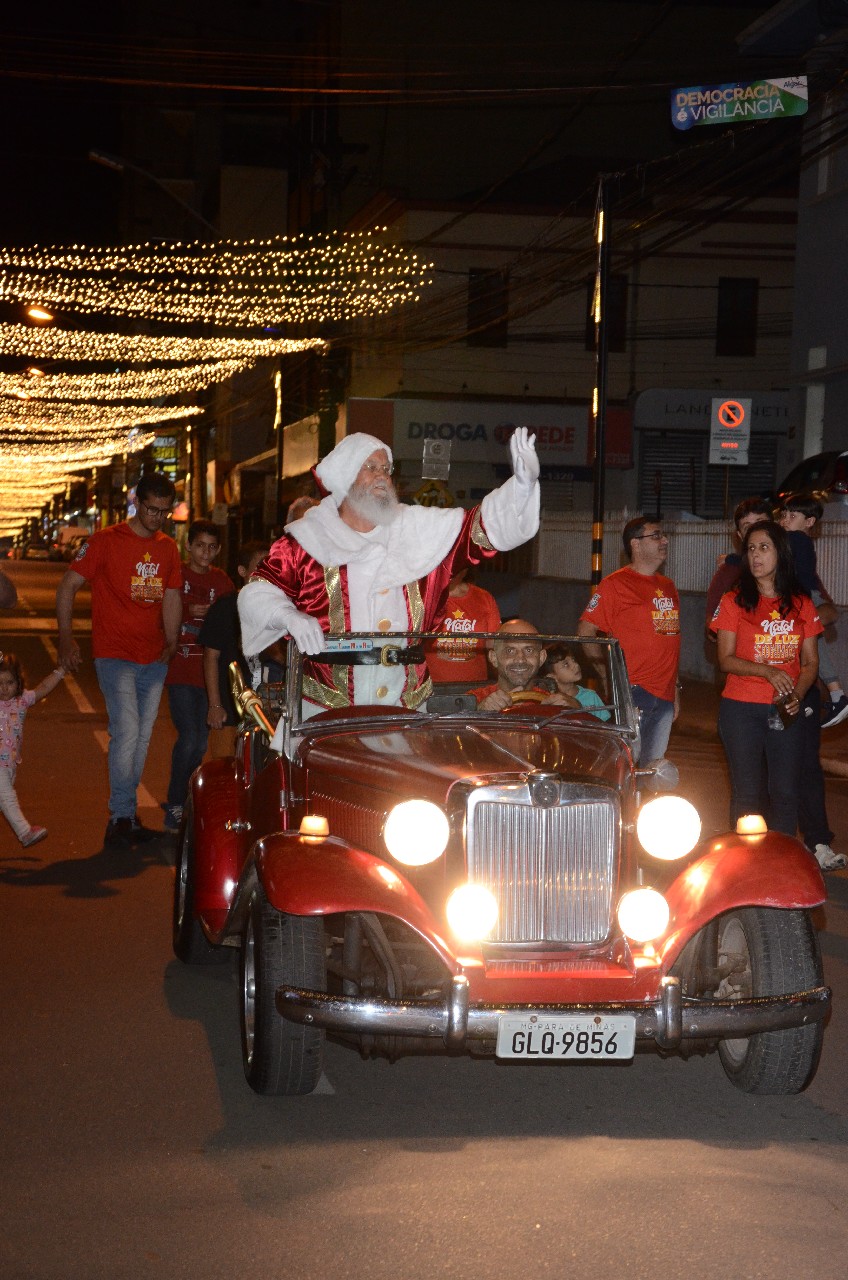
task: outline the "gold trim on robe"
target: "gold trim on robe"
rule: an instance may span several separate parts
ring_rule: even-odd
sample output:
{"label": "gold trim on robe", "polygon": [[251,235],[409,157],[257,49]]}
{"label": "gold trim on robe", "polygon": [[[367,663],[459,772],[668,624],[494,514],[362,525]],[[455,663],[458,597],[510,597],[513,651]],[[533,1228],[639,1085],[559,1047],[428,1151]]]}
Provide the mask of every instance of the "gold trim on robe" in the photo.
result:
{"label": "gold trim on robe", "polygon": [[470,536],[471,542],[485,551],[495,552],[497,550],[489,540],[483,528],[481,513],[481,508],[478,507],[473,518]]}
{"label": "gold trim on robe", "polygon": [[[346,629],[346,625],[340,567],[327,565],[324,569],[325,586],[328,598],[328,619],[330,635],[343,635]],[[351,668],[335,665],[332,669],[336,695],[342,701],[323,702],[323,705],[338,707],[351,705],[353,697]]]}

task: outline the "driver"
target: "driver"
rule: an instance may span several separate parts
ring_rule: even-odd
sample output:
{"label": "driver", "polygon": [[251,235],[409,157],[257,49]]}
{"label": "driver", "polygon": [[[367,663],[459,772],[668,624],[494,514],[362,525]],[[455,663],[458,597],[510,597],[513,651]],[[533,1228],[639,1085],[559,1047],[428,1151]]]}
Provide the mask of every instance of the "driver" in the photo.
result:
{"label": "driver", "polygon": [[576,700],[563,693],[550,691],[536,678],[547,657],[547,653],[540,640],[533,640],[532,636],[539,635],[538,628],[521,619],[513,619],[500,626],[489,655],[491,664],[498,674],[497,683],[468,691],[477,699],[478,709],[486,711],[502,711],[517,703],[530,701],[559,706],[577,706]]}

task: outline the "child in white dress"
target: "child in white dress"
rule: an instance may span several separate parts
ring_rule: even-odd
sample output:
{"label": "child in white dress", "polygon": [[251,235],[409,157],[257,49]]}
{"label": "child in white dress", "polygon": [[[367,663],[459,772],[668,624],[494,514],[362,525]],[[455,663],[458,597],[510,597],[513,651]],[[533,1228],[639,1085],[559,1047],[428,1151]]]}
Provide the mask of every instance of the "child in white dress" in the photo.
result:
{"label": "child in white dress", "polygon": [[33,690],[25,690],[23,672],[16,656],[12,652],[0,653],[0,810],[9,822],[22,846],[28,847],[44,839],[48,833],[45,827],[31,826],[20,809],[14,786],[16,770],[21,758],[20,752],[24,719],[29,708],[53,690],[66,675],[64,668],[58,667]]}

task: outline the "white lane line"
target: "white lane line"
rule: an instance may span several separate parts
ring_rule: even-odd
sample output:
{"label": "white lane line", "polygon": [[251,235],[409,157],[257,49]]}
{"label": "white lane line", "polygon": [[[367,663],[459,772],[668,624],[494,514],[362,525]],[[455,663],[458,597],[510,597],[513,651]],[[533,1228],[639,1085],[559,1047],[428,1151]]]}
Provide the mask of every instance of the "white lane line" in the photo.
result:
{"label": "white lane line", "polygon": [[[89,700],[73,675],[69,673],[66,677],[64,683],[77,707],[84,714],[97,715],[97,710]],[[41,635],[40,641],[46,650],[52,663],[56,665],[58,661],[58,653],[53,641]]]}
{"label": "white lane line", "polygon": [[[137,790],[137,797],[140,805],[144,807],[149,807],[155,809],[159,808],[159,804],[142,782]],[[95,730],[93,736],[98,743],[105,754],[108,752],[109,740],[108,730]]]}

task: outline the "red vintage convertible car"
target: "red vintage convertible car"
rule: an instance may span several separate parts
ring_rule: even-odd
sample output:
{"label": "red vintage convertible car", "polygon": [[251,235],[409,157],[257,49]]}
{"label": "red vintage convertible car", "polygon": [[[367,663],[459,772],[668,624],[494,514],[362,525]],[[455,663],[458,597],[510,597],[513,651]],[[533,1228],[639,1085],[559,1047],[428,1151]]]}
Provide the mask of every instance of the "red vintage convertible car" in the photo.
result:
{"label": "red vintage convertible car", "polygon": [[[285,699],[275,728],[250,690],[241,699],[245,717],[234,758],[207,762],[194,775],[178,844],[173,926],[175,954],[187,964],[212,964],[240,950],[241,1041],[247,1082],[261,1094],[308,1094],[320,1079],[325,1035],[345,1038],[366,1053],[465,1052],[515,1060],[622,1060],[645,1046],[665,1054],[716,1050],[727,1075],[742,1091],[789,1094],[803,1089],[815,1073],[829,1004],[811,912],[826,896],[816,862],[798,841],[767,830],[756,816],[740,821],[740,829],[702,840],[698,814],[681,796],[659,793],[667,767],[637,763],[638,724],[619,646],[602,641],[606,671],[591,675],[604,707],[550,705],[543,688],[530,688],[504,711],[483,711],[464,685],[440,686],[416,708],[371,704],[319,708],[304,697],[316,668],[292,648]],[[332,638],[316,661],[331,669],[342,704],[362,665],[421,673],[432,636],[375,634]]]}

